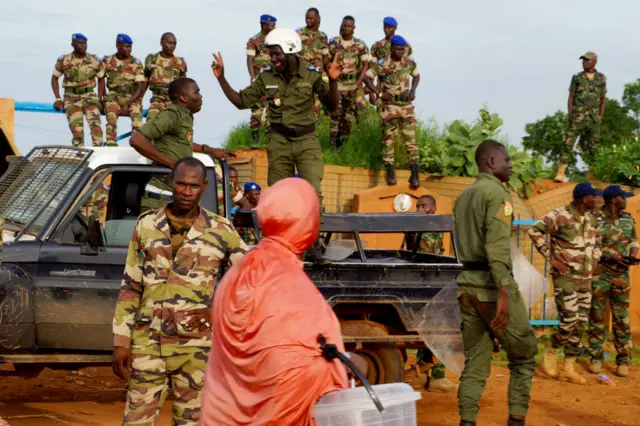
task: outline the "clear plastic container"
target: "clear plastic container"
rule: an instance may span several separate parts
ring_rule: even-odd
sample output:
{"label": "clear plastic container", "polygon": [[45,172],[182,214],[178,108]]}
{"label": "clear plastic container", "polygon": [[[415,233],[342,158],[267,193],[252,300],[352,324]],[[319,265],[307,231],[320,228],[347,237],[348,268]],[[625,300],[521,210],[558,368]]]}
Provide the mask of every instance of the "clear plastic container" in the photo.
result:
{"label": "clear plastic container", "polygon": [[414,391],[410,385],[403,383],[392,383],[372,386],[385,409],[384,413],[379,413],[375,405],[364,387],[358,387],[329,393],[320,398],[311,411],[317,426],[417,426],[416,401],[421,399],[421,394]]}

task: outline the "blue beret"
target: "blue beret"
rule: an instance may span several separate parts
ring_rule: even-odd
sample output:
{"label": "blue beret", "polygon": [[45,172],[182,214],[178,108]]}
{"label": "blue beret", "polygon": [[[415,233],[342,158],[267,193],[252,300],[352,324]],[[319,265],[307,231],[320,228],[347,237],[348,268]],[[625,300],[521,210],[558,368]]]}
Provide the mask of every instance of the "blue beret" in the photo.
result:
{"label": "blue beret", "polygon": [[86,41],[88,40],[86,36],[80,33],[76,33],[72,34],[72,40],[82,40]]}
{"label": "blue beret", "polygon": [[246,192],[254,190],[261,190],[261,186],[254,182],[247,182],[244,184],[244,188],[245,192]]}
{"label": "blue beret", "polygon": [[388,25],[393,27],[397,27],[398,25],[398,24],[397,20],[393,17],[385,17],[383,21],[383,22],[384,25]]}
{"label": "blue beret", "polygon": [[121,33],[117,35],[116,42],[128,44],[132,44],[133,43],[131,38],[128,35]]}
{"label": "blue beret", "polygon": [[266,14],[264,14],[260,16],[260,22],[263,23],[273,23],[277,22],[277,21],[276,17]]}
{"label": "blue beret", "polygon": [[406,40],[401,36],[397,35],[395,35],[391,37],[391,45],[393,45],[406,46],[407,44]]}

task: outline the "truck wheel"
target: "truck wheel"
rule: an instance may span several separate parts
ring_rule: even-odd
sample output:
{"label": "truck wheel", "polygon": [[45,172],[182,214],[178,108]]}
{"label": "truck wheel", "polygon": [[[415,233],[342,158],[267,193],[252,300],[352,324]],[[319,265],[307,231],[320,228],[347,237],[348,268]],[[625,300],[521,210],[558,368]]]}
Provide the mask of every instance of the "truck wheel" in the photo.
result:
{"label": "truck wheel", "polygon": [[[403,382],[404,378],[404,365],[402,353],[393,343],[363,343],[362,348],[355,350],[355,344],[349,343],[346,348],[361,356],[366,360],[368,365],[367,380],[372,384],[381,384],[388,383]],[[341,322],[341,328],[343,336],[358,337],[385,337],[389,335],[384,325],[370,321],[360,320],[354,320]]]}

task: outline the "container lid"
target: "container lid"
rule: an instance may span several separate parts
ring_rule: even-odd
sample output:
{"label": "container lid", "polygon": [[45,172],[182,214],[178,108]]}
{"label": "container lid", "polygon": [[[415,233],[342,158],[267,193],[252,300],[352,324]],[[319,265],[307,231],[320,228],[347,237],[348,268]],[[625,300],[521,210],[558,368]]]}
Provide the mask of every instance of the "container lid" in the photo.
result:
{"label": "container lid", "polygon": [[[313,408],[311,414],[315,417],[323,417],[342,414],[356,410],[378,410],[364,387],[357,387],[339,391],[335,391],[327,394],[320,398]],[[410,385],[403,383],[393,383],[389,384],[373,385],[372,388],[385,408],[419,400],[421,396],[420,392],[415,392]]]}

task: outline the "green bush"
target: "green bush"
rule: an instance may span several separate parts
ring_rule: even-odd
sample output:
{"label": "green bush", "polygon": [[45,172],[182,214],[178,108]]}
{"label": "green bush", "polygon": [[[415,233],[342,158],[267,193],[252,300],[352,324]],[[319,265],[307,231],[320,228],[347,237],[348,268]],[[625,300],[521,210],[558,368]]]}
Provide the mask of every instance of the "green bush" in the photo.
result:
{"label": "green bush", "polygon": [[[478,172],[474,157],[477,146],[485,139],[491,138],[507,145],[513,164],[513,175],[509,184],[521,197],[525,198],[531,195],[530,183],[535,183],[536,177],[550,177],[552,171],[544,166],[542,156],[535,159],[526,151],[519,151],[513,146],[509,146],[499,134],[503,121],[497,114],[490,114],[487,108],[482,108],[478,119],[470,124],[459,120],[440,128],[435,121],[417,122],[417,142],[420,155],[420,168],[422,172],[443,176],[476,176]],[[379,169],[383,166],[381,155],[382,139],[382,131],[378,114],[374,106],[369,106],[366,112],[355,122],[349,139],[338,151],[329,148],[329,118],[322,114],[318,126],[318,132],[325,164],[334,165]],[[251,132],[247,125],[241,125],[231,131],[225,144],[226,149],[254,149]],[[408,169],[408,162],[403,141],[400,136],[396,142],[396,169]],[[260,148],[265,148],[266,140],[263,133]]]}
{"label": "green bush", "polygon": [[596,157],[593,173],[599,181],[632,186],[640,187],[640,136],[635,136],[630,138],[623,138],[617,143],[607,146],[601,147]]}

